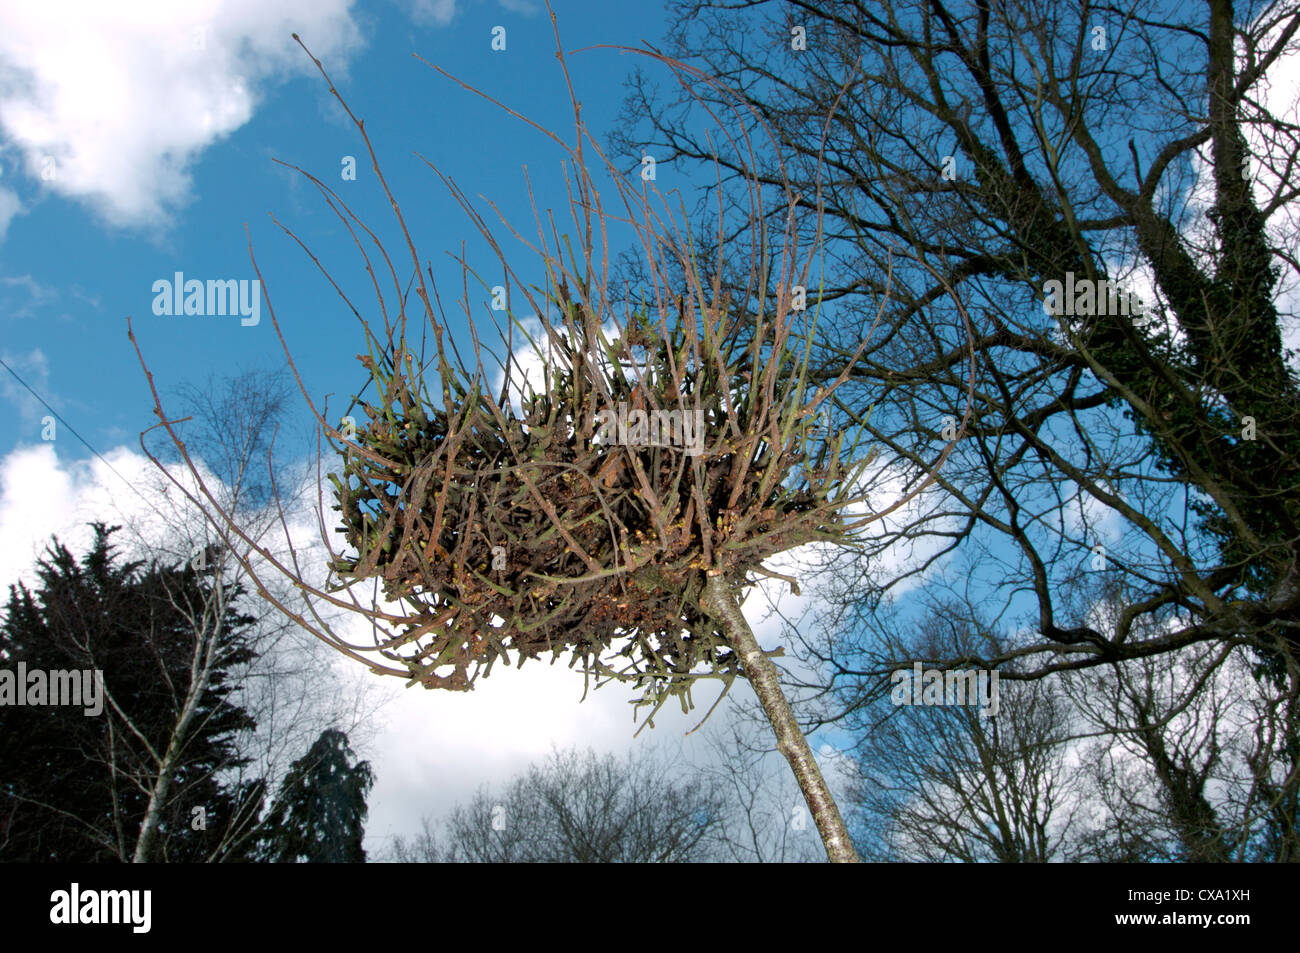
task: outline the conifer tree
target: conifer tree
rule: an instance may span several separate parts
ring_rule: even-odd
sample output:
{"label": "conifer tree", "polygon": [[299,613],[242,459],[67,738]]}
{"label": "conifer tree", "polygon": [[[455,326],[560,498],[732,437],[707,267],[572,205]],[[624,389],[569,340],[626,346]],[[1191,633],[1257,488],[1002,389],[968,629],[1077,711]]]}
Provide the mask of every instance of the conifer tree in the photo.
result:
{"label": "conifer tree", "polygon": [[[213,606],[214,575],[187,562],[178,567],[119,559],[110,539],[117,528],[95,522],[91,548],[79,561],[56,537],[37,567],[39,586],[12,585],[0,629],[0,667],[13,672],[102,671],[102,712],[88,715],[86,705],[0,705],[0,860],[86,862],[134,859],[143,840],[148,846],[140,859],[178,861],[207,860],[232,814],[259,813],[261,784],[228,784],[221,775],[247,763],[235,744],[238,733],[256,727],[252,716],[232,698],[240,670],[256,656],[247,641],[253,618],[236,610],[231,599],[221,602],[221,635],[214,645],[205,684],[192,686],[195,645],[194,613]],[[147,839],[145,821],[152,801],[157,816]],[[181,711],[192,694],[191,717],[182,720]],[[159,785],[160,764],[166,764],[164,783]]]}
{"label": "conifer tree", "polygon": [[366,797],[375,779],[369,762],[356,762],[345,733],[334,728],[323,731],[306,755],[293,763],[272,809],[264,843],[263,859],[278,862],[338,863],[364,862],[366,858],[362,843],[367,812]]}

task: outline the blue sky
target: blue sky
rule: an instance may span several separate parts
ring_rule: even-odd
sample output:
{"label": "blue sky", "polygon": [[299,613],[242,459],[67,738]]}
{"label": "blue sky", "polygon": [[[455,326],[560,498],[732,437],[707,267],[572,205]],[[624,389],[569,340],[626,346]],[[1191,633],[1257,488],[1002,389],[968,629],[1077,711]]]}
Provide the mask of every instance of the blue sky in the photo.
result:
{"label": "blue sky", "polygon": [[[460,88],[411,55],[415,52],[549,127],[566,131],[570,111],[548,17],[538,3],[251,3],[239,17],[224,18],[220,4],[182,5],[196,13],[159,15],[154,37],[144,25],[83,39],[103,56],[99,67],[53,77],[12,49],[7,51],[0,209],[8,209],[0,263],[1,356],[100,451],[128,442],[152,422],[145,380],[125,333],[129,314],[160,387],[246,368],[283,366],[283,355],[269,319],[247,328],[236,317],[154,316],[152,283],[180,271],[189,279],[253,279],[245,224],[293,354],[313,395],[350,393],[362,380],[354,358],[362,340],[357,324],[299,249],[271,222],[270,214],[296,230],[344,277],[357,275],[357,257],[340,225],[308,182],[272,159],[300,166],[325,180],[386,238],[395,234],[359,137],[290,33],[296,29],[325,65],[356,114],[364,118],[388,178],[414,230],[417,246],[455,295],[460,271],[444,254],[474,236],[472,226],[416,152],[437,164],[471,196],[486,195],[523,229],[531,222],[521,166],[527,163],[542,205],[563,206],[557,149],[535,131]],[[661,33],[664,13],[653,5],[561,2],[556,10],[566,48],[610,42],[634,46]],[[617,110],[628,59],[608,50],[575,55],[571,70],[592,129],[603,135]],[[40,440],[45,412],[5,375],[14,411],[0,418],[0,447]],[[51,126],[20,118],[55,98],[70,100]],[[61,460],[88,453],[70,434],[55,438]],[[114,103],[104,85],[127,96],[164,95],[159,104]],[[240,55],[255,29],[270,52]],[[357,157],[357,181],[341,180],[343,156]],[[506,27],[506,51],[490,49],[492,27]],[[80,146],[78,136],[95,137],[106,123],[113,140]],[[55,158],[52,182],[40,177],[46,155]],[[256,13],[261,7],[290,9],[284,16]],[[186,87],[184,95],[162,94],[174,82]],[[218,118],[205,128],[204,111]]]}
{"label": "blue sky", "polygon": [[[425,263],[431,261],[457,339],[469,341],[453,300],[460,295],[460,267],[445,255],[466,241],[474,264],[491,262],[468,219],[416,153],[439,165],[470,197],[486,196],[527,236],[533,219],[521,166],[527,165],[540,209],[568,210],[559,149],[542,135],[451,82],[411,55],[418,54],[550,128],[571,136],[571,112],[547,11],[535,0],[214,0],[179,4],[141,0],[109,5],[62,0],[0,11],[0,357],[113,465],[110,471],[61,424],[44,440],[46,410],[6,370],[0,376],[0,586],[26,576],[54,532],[75,550],[90,540],[83,523],[149,507],[149,464],[139,455],[138,434],[155,423],[147,383],[126,333],[128,315],[160,390],[286,363],[265,306],[255,327],[234,316],[154,315],[154,282],[165,279],[253,280],[247,231],[292,355],[312,397],[340,406],[365,378],[354,356],[365,348],[361,330],[312,263],[269,216],[296,230],[344,286],[364,293],[367,281],[352,242],[309,182],[272,159],[300,166],[332,186],[397,254],[403,247],[358,135],[291,34],[300,33],[366,126]],[[437,815],[482,784],[499,783],[558,743],[621,751],[633,744],[632,689],[608,686],[581,703],[582,677],[538,663],[527,670],[501,672],[467,696],[409,690],[388,679],[379,691],[389,702],[357,746],[376,768],[367,847],[380,850],[392,834],[417,832],[421,815]],[[564,46],[659,43],[666,19],[661,5],[559,0],[555,5]],[[573,55],[568,64],[588,125],[603,143],[618,110],[632,57],[600,49]],[[666,709],[640,743],[661,740],[675,747],[713,701],[710,693],[691,716]],[[305,403],[295,394],[293,423],[310,423]],[[355,182],[340,176],[346,155],[358,159]],[[506,28],[506,50],[490,48],[498,25]],[[502,230],[508,254],[523,249]],[[759,636],[770,645],[775,628],[763,625]]]}
{"label": "blue sky", "polygon": [[[365,378],[354,355],[365,350],[361,329],[312,262],[269,216],[295,230],[372,319],[373,296],[350,238],[309,181],[272,160],[300,166],[328,184],[382,237],[403,280],[410,264],[359,135],[291,34],[297,32],[324,66],[368,132],[424,262],[431,263],[453,335],[463,347],[470,340],[458,305],[462,269],[446,255],[465,243],[474,266],[494,264],[472,224],[420,156],[434,163],[474,200],[519,272],[529,276],[528,255],[478,196],[491,200],[525,237],[536,237],[523,168],[526,164],[539,209],[555,209],[561,231],[570,226],[559,148],[541,134],[432,70],[415,53],[567,138],[573,133],[571,109],[548,15],[540,0],[121,0],[49,0],[0,8],[0,357],[114,466],[110,472],[63,425],[43,440],[45,408],[0,367],[0,587],[26,574],[54,532],[75,548],[89,540],[84,521],[147,505],[149,463],[139,455],[138,434],[155,423],[148,386],[125,330],[128,314],[160,390],[285,363],[265,302],[255,327],[235,316],[154,315],[154,283],[180,272],[189,280],[254,280],[249,237],[282,331],[311,397],[340,409]],[[562,666],[535,664],[520,671],[499,671],[467,695],[403,690],[395,679],[378,688],[390,701],[357,746],[376,768],[367,847],[377,851],[392,834],[417,832],[421,815],[436,816],[481,785],[499,783],[559,743],[619,752],[633,745],[632,688],[608,685],[582,702],[582,678]],[[662,4],[554,0],[563,47],[660,44],[667,20]],[[646,59],[595,49],[568,57],[587,125],[603,144],[622,103],[624,78]],[[684,738],[715,697],[702,691],[692,716],[668,709],[635,745],[658,741],[704,760],[699,734]],[[758,598],[745,606],[765,646],[780,641]],[[691,170],[658,166],[659,191],[688,184]],[[310,424],[305,402],[294,394],[292,425]],[[813,603],[785,598],[781,607],[792,619]],[[505,27],[506,50],[492,50],[493,28]],[[356,180],[340,175],[348,156],[356,158]],[[641,156],[610,157],[630,171]],[[971,578],[1003,571],[991,561]],[[487,293],[471,290],[484,314]]]}
{"label": "blue sky", "polygon": [[[540,280],[528,254],[485,205],[490,199],[524,236],[536,238],[523,165],[540,210],[555,209],[560,229],[571,228],[559,148],[545,136],[431,69],[417,54],[569,140],[573,118],[549,18],[539,0],[211,0],[189,3],[78,4],[69,0],[0,13],[0,357],[113,465],[110,472],[63,426],[43,440],[45,408],[0,368],[0,534],[0,585],[28,572],[53,532],[74,547],[88,538],[83,521],[148,506],[150,466],[139,454],[138,433],[155,423],[147,382],[125,331],[128,314],[160,391],[286,362],[265,305],[251,327],[238,316],[154,315],[155,282],[174,278],[252,281],[249,235],[271,304],[309,394],[340,410],[365,377],[354,356],[366,348],[357,322],[302,250],[271,219],[272,215],[302,238],[372,321],[374,298],[350,237],[308,180],[272,160],[302,167],[326,183],[383,239],[403,280],[409,278],[410,260],[356,130],[291,34],[300,34],[365,125],[424,262],[431,263],[452,333],[464,348],[469,337],[460,309],[461,267],[446,255],[466,243],[471,264],[486,269],[495,263],[468,218],[420,156],[434,163],[474,200],[520,274]],[[367,847],[381,851],[390,835],[416,833],[421,815],[437,816],[482,784],[497,784],[559,743],[613,751],[659,742],[696,761],[710,758],[701,735],[685,736],[716,697],[709,688],[697,692],[695,714],[670,708],[634,743],[630,686],[607,685],[583,701],[580,675],[536,662],[522,670],[499,670],[467,695],[402,690],[396,679],[371,686],[388,704],[353,741],[376,769]],[[559,0],[554,4],[563,47],[660,44],[666,21],[663,5]],[[622,82],[635,64],[670,86],[666,70],[611,49],[570,54],[567,63],[589,127],[603,145],[622,103]],[[745,606],[765,646],[780,641],[776,619],[762,622],[766,600],[757,597]],[[662,164],[655,183],[663,193],[688,182],[691,171]],[[310,421],[305,402],[294,394],[292,423],[303,433]],[[786,596],[780,605],[792,619],[811,603]],[[470,288],[476,311],[486,315],[487,293]],[[492,49],[494,27],[505,27],[505,51]],[[627,171],[639,164],[638,156],[610,157]],[[356,158],[356,180],[341,177],[348,156]]]}

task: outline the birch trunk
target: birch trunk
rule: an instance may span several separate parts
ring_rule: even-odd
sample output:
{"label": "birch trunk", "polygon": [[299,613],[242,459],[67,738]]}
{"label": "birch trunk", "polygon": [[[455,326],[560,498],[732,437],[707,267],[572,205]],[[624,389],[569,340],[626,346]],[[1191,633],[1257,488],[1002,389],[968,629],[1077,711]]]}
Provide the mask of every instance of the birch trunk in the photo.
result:
{"label": "birch trunk", "polygon": [[730,643],[738,653],[743,671],[758,697],[776,736],[778,748],[790,765],[816,824],[830,861],[837,863],[860,863],[843,820],[804,735],[798,724],[779,684],[779,673],[774,663],[761,649],[738,604],[734,594],[722,575],[710,575],[700,604],[721,626]]}

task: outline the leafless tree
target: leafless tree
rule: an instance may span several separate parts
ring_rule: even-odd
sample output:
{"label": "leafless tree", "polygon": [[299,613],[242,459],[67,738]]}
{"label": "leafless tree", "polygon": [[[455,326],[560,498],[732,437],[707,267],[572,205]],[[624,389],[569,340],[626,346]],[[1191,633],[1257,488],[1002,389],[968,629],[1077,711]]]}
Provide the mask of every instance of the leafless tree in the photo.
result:
{"label": "leafless tree", "polygon": [[[213,534],[210,521],[179,492],[184,474],[141,442],[158,467],[141,489],[157,508],[144,514],[122,513],[129,549],[172,566],[189,563],[206,578],[205,598],[196,603],[176,592],[167,594],[171,607],[187,620],[193,638],[188,678],[170,685],[175,718],[164,744],[146,743],[150,760],[139,772],[129,771],[110,753],[104,767],[122,782],[147,790],[148,806],[142,824],[128,839],[130,860],[167,859],[158,846],[159,829],[176,794],[177,768],[188,744],[214,712],[201,706],[221,658],[229,649],[225,620],[232,609],[249,617],[254,630],[246,645],[253,654],[233,672],[237,686],[231,698],[256,721],[256,728],[241,732],[233,746],[239,757],[229,765],[216,766],[223,782],[249,794],[235,813],[210,820],[225,826],[211,839],[210,861],[236,856],[257,838],[264,821],[260,791],[271,790],[290,762],[309,748],[324,723],[355,733],[374,706],[360,686],[349,686],[330,666],[331,657],[320,644],[254,594],[240,560]],[[210,379],[205,388],[189,385],[179,390],[176,401],[191,414],[177,424],[191,453],[202,460],[223,508],[238,513],[253,538],[263,538],[277,517],[268,507],[274,481],[301,487],[301,476],[272,455],[274,436],[285,415],[286,381],[282,376],[249,371],[224,380]],[[110,694],[107,700],[114,729],[142,740],[145,735]],[[281,598],[291,597],[280,583]]]}
{"label": "leafless tree", "polygon": [[718,790],[725,806],[716,830],[712,832],[714,859],[746,863],[808,863],[826,860],[808,816],[804,800],[773,746],[760,708],[732,705],[737,710],[725,725],[707,725],[703,730],[708,739],[710,755],[694,768]]}
{"label": "leafless tree", "polygon": [[[1085,670],[1134,687],[1124,663],[1169,656],[1157,669],[1235,658],[1236,693],[1278,703],[1255,706],[1251,748],[1231,848],[1211,836],[1201,794],[1213,775],[1213,736],[1171,737],[1140,691],[1106,716],[1114,738],[1141,745],[1146,768],[1165,773],[1158,786],[1184,857],[1240,855],[1248,802],[1275,837],[1294,840],[1297,725],[1292,717],[1300,670],[1300,385],[1282,335],[1294,327],[1296,163],[1300,141],[1293,103],[1280,100],[1279,67],[1297,52],[1300,5],[1290,2],[1129,3],[870,0],[729,3],[722,0],[676,2],[667,51],[744,93],[780,145],[759,157],[722,155],[697,132],[695,98],[661,96],[647,76],[635,77],[613,154],[653,154],[661,165],[722,164],[717,201],[725,205],[764,180],[774,192],[822,188],[824,252],[831,265],[821,296],[840,342],[820,350],[811,375],[819,379],[853,369],[834,401],[841,426],[860,428],[884,448],[879,464],[901,474],[915,471],[952,432],[966,396],[965,357],[949,287],[971,315],[979,360],[969,425],[930,490],[893,520],[876,525],[872,543],[831,563],[830,610],[805,631],[802,656],[819,672],[804,685],[806,725],[841,723],[859,706],[873,705],[892,670],[916,661],[1000,669],[1005,684]],[[945,569],[961,577],[958,596],[1001,622],[1005,638],[970,657],[902,658],[885,630],[892,606],[927,599]],[[886,317],[876,325],[883,264],[902,248],[936,264],[944,282],[915,265],[897,267]],[[1120,850],[1145,851],[1130,829]],[[1213,673],[1179,669],[1195,685]],[[743,274],[743,256],[722,275]]]}
{"label": "leafless tree", "polygon": [[[894,686],[860,701],[849,720],[858,742],[854,753],[859,769],[852,817],[860,823],[864,856],[874,860],[946,862],[1045,862],[1061,860],[1080,831],[1082,786],[1070,766],[1071,741],[1082,723],[1059,680],[995,683],[991,672],[982,673],[988,686],[983,699],[971,697],[963,682],[959,699],[937,692],[934,698],[925,697],[907,666],[900,666]],[[914,634],[893,646],[900,658],[921,657],[933,660],[979,656],[998,643],[996,631],[975,607],[951,599],[936,601],[910,629]],[[934,667],[936,684],[954,670]],[[963,678],[980,673],[957,670]]]}
{"label": "leafless tree", "polygon": [[1298,848],[1294,826],[1297,777],[1295,748],[1285,740],[1294,733],[1294,706],[1285,680],[1252,678],[1251,665],[1242,649],[1216,649],[1206,645],[1176,656],[1138,660],[1076,678],[1072,693],[1091,732],[1091,743],[1081,750],[1080,764],[1091,783],[1091,800],[1103,809],[1091,835],[1077,847],[1081,859],[1113,861],[1206,862],[1287,861]]}
{"label": "leafless tree", "polygon": [[394,859],[403,862],[671,863],[711,860],[720,819],[728,806],[701,776],[686,773],[656,752],[629,752],[622,758],[574,750],[553,750],[547,759],[526,769],[497,792],[483,788],[466,804],[454,807],[441,832],[426,819],[422,832],[409,842],[399,838],[394,843]]}
{"label": "leafless tree", "polygon": [[[938,558],[969,549],[972,565],[990,557],[989,595],[1010,607],[1012,592],[1033,595],[1031,636],[987,661],[1036,660],[1016,678],[1172,651],[1201,641],[1247,643],[1295,679],[1300,422],[1297,383],[1282,348],[1286,290],[1295,286],[1292,171],[1300,129],[1266,96],[1269,71],[1296,47],[1300,8],[1291,3],[1134,4],[881,2],[728,3],[678,2],[670,50],[744,92],[781,143],[756,175],[777,190],[807,188],[824,167],[826,252],[836,267],[823,292],[845,344],[821,353],[823,373],[837,373],[852,357],[853,385],[836,393],[840,413],[887,447],[884,464],[916,468],[961,409],[964,353],[947,307],[919,310],[946,297],[945,287],[921,268],[897,268],[891,306],[864,354],[853,355],[875,318],[883,263],[901,247],[924,250],[971,310],[980,358],[972,423],[924,504],[880,532],[873,550],[886,568],[858,572],[854,587],[876,595],[918,580]],[[713,156],[685,116],[693,102],[663,103],[643,80],[634,85],[627,112],[650,131],[614,139],[621,155],[646,151],[664,162]],[[1105,569],[1126,585],[1126,608],[1107,632],[1089,626],[1069,594],[1097,546],[1105,544]],[[1068,277],[1126,283],[1145,301],[1145,316],[1123,313],[1044,313],[1065,298],[1047,285]],[[742,189],[756,173],[746,157],[721,157]],[[924,547],[924,556],[901,566],[882,557],[901,546]],[[837,678],[860,675],[840,653],[829,663]],[[796,28],[805,35],[807,50],[791,49]]]}
{"label": "leafless tree", "polygon": [[[1293,822],[1296,785],[1293,700],[1285,678],[1255,678],[1245,648],[1203,646],[1040,679],[1001,682],[996,713],[989,718],[969,707],[899,705],[880,688],[864,691],[840,726],[860,738],[855,753],[861,773],[850,816],[864,857],[883,860],[1034,862],[1229,862],[1288,859],[1296,849]],[[950,596],[932,603],[919,623],[904,624],[894,615],[893,631],[916,633],[891,643],[897,657],[942,661],[995,654],[1002,637],[976,604]],[[1123,608],[1093,594],[1093,619],[1098,625]]]}

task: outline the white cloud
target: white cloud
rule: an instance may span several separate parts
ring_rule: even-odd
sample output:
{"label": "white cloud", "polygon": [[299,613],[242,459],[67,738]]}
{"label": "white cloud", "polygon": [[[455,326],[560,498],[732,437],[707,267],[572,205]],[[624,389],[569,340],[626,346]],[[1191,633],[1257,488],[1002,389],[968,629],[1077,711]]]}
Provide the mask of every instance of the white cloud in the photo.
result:
{"label": "white cloud", "polygon": [[418,23],[430,23],[438,25],[446,25],[452,20],[456,12],[456,0],[409,0],[403,5],[408,7],[411,18]]}
{"label": "white cloud", "polygon": [[[175,519],[167,515],[175,489],[163,501],[152,487],[160,476],[148,459],[121,446],[105,453],[103,458],[66,463],[56,458],[56,442],[65,439],[61,426],[55,442],[35,442],[15,449],[0,460],[0,592],[19,579],[32,584],[36,559],[42,558],[54,534],[75,553],[89,545],[92,535],[87,522],[97,519],[138,529],[141,537],[155,545],[174,531]],[[129,539],[125,535],[116,541],[125,549]]]}
{"label": "white cloud", "polygon": [[0,277],[0,286],[7,287],[15,287],[23,289],[32,301],[39,302],[47,300],[57,296],[57,292],[51,288],[40,284],[29,274]]}
{"label": "white cloud", "polygon": [[[655,742],[677,744],[699,764],[712,759],[702,732],[686,737],[717,698],[717,686],[701,684],[694,693],[695,710],[685,714],[675,702],[665,706],[638,739],[630,701],[640,693],[630,685],[610,684],[593,691],[582,702],[583,678],[563,660],[554,665],[540,659],[518,668],[497,667],[468,694],[404,687],[398,678],[372,679],[390,700],[366,730],[353,739],[360,757],[371,761],[377,780],[368,802],[367,851],[386,850],[392,836],[418,833],[421,815],[436,818],[484,784],[498,785],[548,753],[553,745],[588,747],[616,754]],[[116,474],[102,461],[60,462],[51,443],[14,449],[0,460],[0,591],[19,578],[34,583],[34,566],[55,534],[77,556],[91,543],[88,519],[135,526],[145,538],[161,542],[168,533],[167,513],[179,492],[172,487],[166,501],[156,497],[157,472],[146,458],[122,446],[104,453]],[[751,598],[744,608],[762,643],[777,643],[778,619],[760,620],[767,601]],[[353,643],[365,643],[368,630],[361,618],[350,618],[337,629]],[[316,526],[292,519],[289,526],[296,545],[307,546]],[[751,695],[748,686],[738,681],[732,691],[737,698]],[[728,718],[725,705],[712,715],[719,724]],[[338,663],[356,672],[360,667],[339,656]]]}
{"label": "white cloud", "polygon": [[[526,393],[542,393],[546,388],[545,367],[550,360],[551,346],[546,329],[536,314],[518,320],[516,325],[507,325],[504,318],[499,329],[499,334],[509,334],[515,347],[508,364],[496,366],[492,373],[491,382],[492,394],[500,394],[508,372],[510,380],[507,395],[516,414],[522,414],[522,400]],[[601,330],[607,342],[614,345],[622,334],[618,322],[612,321],[602,326]],[[485,340],[486,348],[495,353],[504,353],[504,337]],[[552,328],[566,341],[570,336],[557,317],[552,316]],[[608,373],[613,367],[606,354],[596,355],[595,363]],[[635,372],[628,370],[629,377]],[[489,366],[485,359],[485,368]]]}
{"label": "white cloud", "polygon": [[[343,60],[361,40],[349,14],[352,0],[195,0],[182,4],[153,0],[110,5],[93,0],[53,0],[38,4],[7,4],[0,7],[0,135],[19,151],[26,174],[54,192],[90,203],[111,224],[129,226],[158,224],[188,199],[191,183],[189,167],[203,149],[247,123],[257,103],[260,86],[277,75],[315,69],[289,35],[298,31],[315,55],[327,62]],[[0,193],[0,223],[4,222],[5,199]]]}
{"label": "white cloud", "polygon": [[[1277,135],[1268,130],[1248,126],[1247,137],[1253,157],[1250,164],[1257,198],[1262,204],[1271,201],[1275,195],[1293,187],[1293,177],[1290,173],[1295,137]],[[1271,115],[1294,126],[1300,119],[1300,53],[1291,47],[1275,61],[1259,91],[1261,102]],[[1293,352],[1300,352],[1300,278],[1284,269],[1278,301],[1282,313],[1280,322],[1284,348]],[[1300,231],[1300,210],[1293,201],[1279,209],[1270,222],[1269,235],[1282,248],[1294,247],[1294,238]],[[1300,353],[1293,353],[1291,366],[1300,374]]]}
{"label": "white cloud", "polygon": [[498,0],[501,7],[506,10],[513,13],[518,13],[527,16],[533,16],[539,14],[544,8],[542,4],[536,0]]}
{"label": "white cloud", "polygon": [[[24,356],[15,356],[7,352],[0,353],[0,357],[35,391],[44,395],[49,393],[49,363],[45,354],[37,347]],[[48,412],[40,402],[8,372],[0,368],[0,396],[17,406],[23,425],[32,425]]]}
{"label": "white cloud", "polygon": [[35,560],[42,556],[51,532],[66,532],[70,526],[66,511],[72,497],[69,491],[73,475],[57,466],[52,444],[40,444],[11,452],[0,464],[0,585],[6,589],[21,578],[30,583]]}
{"label": "white cloud", "polygon": [[[394,0],[410,17],[417,24],[445,26],[451,22],[460,10],[457,0]],[[544,3],[539,0],[497,0],[496,6],[508,12],[530,17],[544,12]],[[480,7],[485,5],[484,0],[470,0],[471,4]]]}
{"label": "white cloud", "polygon": [[22,205],[16,193],[12,190],[4,187],[0,187],[0,241],[3,241],[10,223],[14,217],[23,211]]}

